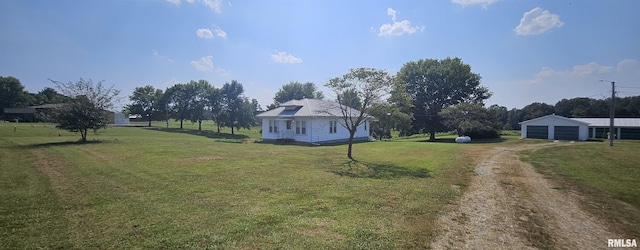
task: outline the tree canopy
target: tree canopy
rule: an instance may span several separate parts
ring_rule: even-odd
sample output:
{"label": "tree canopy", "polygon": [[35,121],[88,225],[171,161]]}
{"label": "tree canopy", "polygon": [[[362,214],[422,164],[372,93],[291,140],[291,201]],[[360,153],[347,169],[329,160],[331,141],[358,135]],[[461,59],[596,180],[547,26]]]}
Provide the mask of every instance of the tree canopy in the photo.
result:
{"label": "tree canopy", "polygon": [[479,74],[473,73],[470,66],[458,58],[447,58],[442,60],[432,59],[423,59],[416,61],[412,61],[404,64],[398,73],[397,78],[404,87],[398,90],[405,91],[411,99],[412,108],[410,109],[413,114],[412,128],[414,133],[421,132],[426,132],[430,133],[430,140],[435,140],[435,133],[446,129],[442,122],[442,118],[438,113],[444,108],[464,102],[473,103],[482,103],[492,95],[487,88],[480,85],[481,78]]}
{"label": "tree canopy", "polygon": [[499,128],[496,127],[496,119],[482,104],[476,103],[461,103],[443,109],[439,114],[442,116],[444,125],[451,130],[455,130],[459,136],[465,135],[474,138],[494,138],[499,137]]}
{"label": "tree canopy", "polygon": [[283,85],[276,93],[274,99],[274,107],[276,107],[280,104],[292,100],[297,100],[306,98],[317,99],[324,99],[324,94],[320,91],[319,91],[315,84],[312,82],[301,83],[296,81],[291,82]]}
{"label": "tree canopy", "polygon": [[137,113],[141,114],[147,118],[149,127],[151,126],[151,122],[154,115],[154,111],[157,111],[159,108],[159,103],[162,96],[162,90],[158,89],[150,85],[147,85],[143,87],[136,87],[132,94],[129,98],[132,103],[125,108],[131,113]]}
{"label": "tree canopy", "polygon": [[0,76],[0,113],[4,119],[4,108],[13,108],[26,106],[29,102],[29,97],[28,92],[25,91],[23,86],[17,78],[11,76],[5,77]]}
{"label": "tree canopy", "polygon": [[[348,146],[347,157],[353,160],[352,153],[352,147],[354,136],[358,127],[371,116],[367,113],[373,104],[381,102],[382,98],[389,93],[393,84],[393,77],[384,70],[380,70],[371,68],[357,68],[351,70],[346,74],[341,77],[332,78],[324,85],[333,91],[336,96],[342,115],[336,118],[339,123],[349,131],[350,135],[348,141]],[[348,105],[352,105],[359,102],[359,113],[354,113],[352,108]]]}
{"label": "tree canopy", "polygon": [[62,82],[49,79],[66,96],[72,98],[70,102],[63,105],[57,110],[55,116],[58,128],[64,129],[73,132],[80,132],[82,141],[86,143],[87,133],[89,129],[95,131],[107,127],[109,120],[108,111],[114,108],[113,102],[114,98],[118,96],[120,90],[116,90],[112,87],[104,87],[101,81],[97,83],[93,83],[91,79],[85,80],[81,78],[78,82]]}

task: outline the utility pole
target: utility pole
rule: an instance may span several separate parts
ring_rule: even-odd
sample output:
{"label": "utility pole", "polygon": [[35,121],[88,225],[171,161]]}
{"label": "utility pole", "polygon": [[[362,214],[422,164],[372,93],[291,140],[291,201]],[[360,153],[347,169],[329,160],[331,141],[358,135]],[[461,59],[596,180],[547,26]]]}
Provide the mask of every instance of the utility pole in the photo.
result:
{"label": "utility pole", "polygon": [[612,88],[611,92],[612,92],[611,100],[610,113],[610,117],[609,136],[610,146],[613,147],[613,143],[615,135],[614,131],[614,127],[615,107],[615,83],[614,81],[610,81],[600,80],[600,82],[609,82],[612,84]]}
{"label": "utility pole", "polygon": [[616,135],[614,132],[614,127],[615,107],[615,82],[611,80],[612,88],[611,106],[610,111],[610,126],[609,131],[610,147],[613,147],[613,143],[615,135]]}

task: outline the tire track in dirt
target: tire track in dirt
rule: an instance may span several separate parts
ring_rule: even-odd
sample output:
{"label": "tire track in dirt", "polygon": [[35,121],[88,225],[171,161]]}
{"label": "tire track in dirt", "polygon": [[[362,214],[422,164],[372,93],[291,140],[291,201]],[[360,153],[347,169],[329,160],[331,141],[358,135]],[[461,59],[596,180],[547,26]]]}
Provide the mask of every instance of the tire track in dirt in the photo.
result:
{"label": "tire track in dirt", "polygon": [[457,205],[451,205],[437,220],[437,236],[430,246],[434,249],[530,249],[547,248],[570,249],[595,249],[607,247],[607,239],[617,237],[605,227],[605,222],[580,208],[579,201],[575,194],[556,189],[529,164],[521,161],[516,152],[569,144],[565,143],[526,144],[511,148],[500,147],[492,149],[484,160],[475,167],[476,175],[472,177],[470,184]]}

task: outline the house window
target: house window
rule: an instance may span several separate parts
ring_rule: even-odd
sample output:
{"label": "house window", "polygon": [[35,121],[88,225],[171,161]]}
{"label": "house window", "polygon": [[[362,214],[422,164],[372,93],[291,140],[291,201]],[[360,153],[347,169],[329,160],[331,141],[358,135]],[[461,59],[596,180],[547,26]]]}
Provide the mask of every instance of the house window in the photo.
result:
{"label": "house window", "polygon": [[367,128],[367,123],[365,120],[364,125],[364,129],[366,132]]}
{"label": "house window", "polygon": [[271,120],[269,120],[269,132],[272,133],[277,133],[278,131],[277,121]]}
{"label": "house window", "polygon": [[296,122],[296,134],[301,135],[299,134],[305,135],[306,133],[306,121],[300,121]]}
{"label": "house window", "polygon": [[329,133],[337,133],[337,121],[330,121],[330,129]]}
{"label": "house window", "polygon": [[286,121],[286,129],[289,130],[291,129],[291,125],[292,121]]}

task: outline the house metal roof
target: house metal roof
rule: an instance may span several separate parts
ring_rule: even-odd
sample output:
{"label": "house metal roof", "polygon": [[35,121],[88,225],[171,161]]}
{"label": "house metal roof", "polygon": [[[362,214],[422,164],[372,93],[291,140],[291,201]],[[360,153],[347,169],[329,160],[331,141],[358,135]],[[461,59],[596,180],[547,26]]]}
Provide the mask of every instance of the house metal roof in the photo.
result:
{"label": "house metal roof", "polygon": [[[343,117],[339,103],[324,100],[312,99],[303,99],[301,100],[293,100],[280,104],[279,107],[259,114],[256,117],[263,118],[271,117],[282,118],[307,117]],[[347,112],[351,113],[351,116],[355,117],[360,115],[360,111],[352,108],[346,107]],[[369,116],[367,117],[374,118]]]}
{"label": "house metal roof", "polygon": [[[558,115],[552,114],[525,121],[519,123],[522,124],[526,124],[534,121],[546,119],[551,118],[555,118],[586,124],[590,127],[609,127],[610,122],[610,118],[568,118]],[[614,127],[631,127],[640,128],[640,118],[614,118]]]}
{"label": "house metal roof", "polygon": [[[571,118],[571,119],[579,121],[588,123],[590,127],[609,127],[610,125],[610,118]],[[640,127],[640,118],[614,118],[614,127]]]}
{"label": "house metal roof", "polygon": [[588,123],[570,118],[553,114],[549,114],[551,115],[548,115],[532,119],[520,122],[520,124],[525,124],[540,120],[549,119],[560,119],[568,121],[574,123],[580,123],[586,125],[588,125]]}

